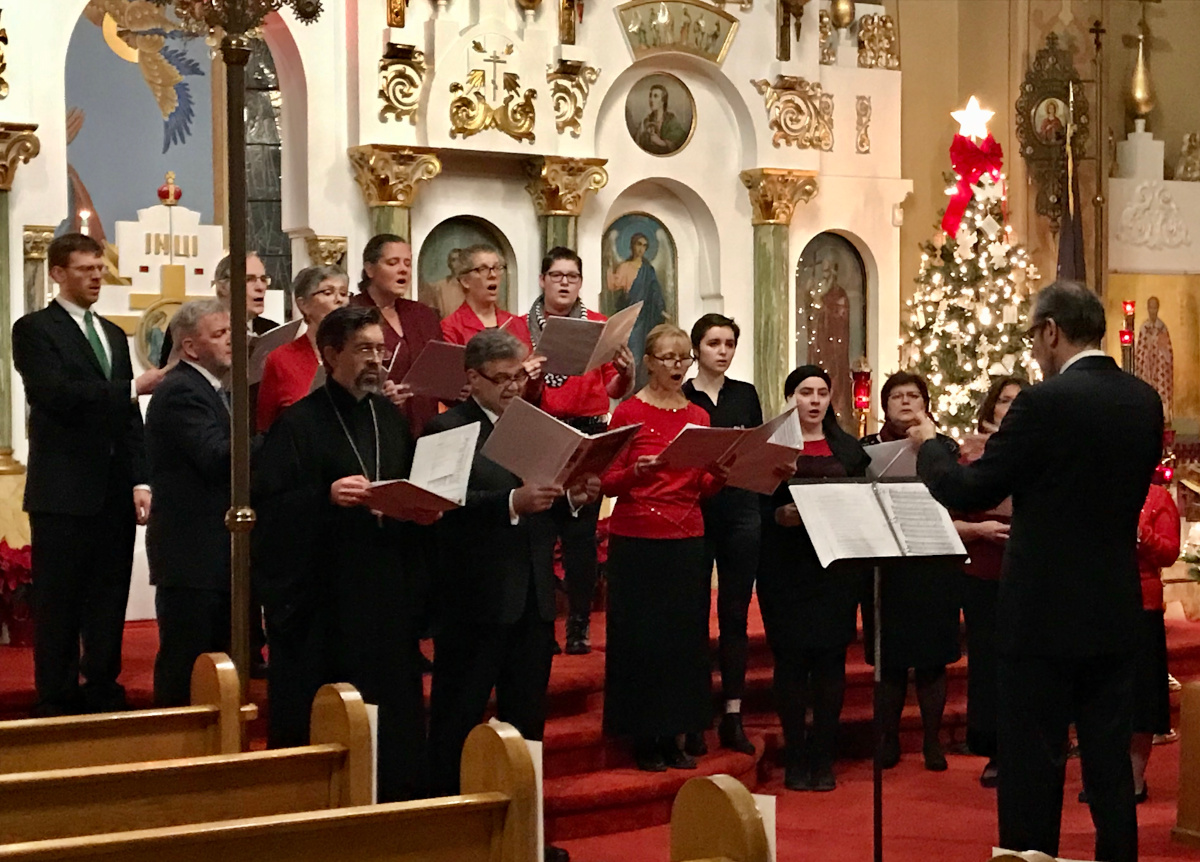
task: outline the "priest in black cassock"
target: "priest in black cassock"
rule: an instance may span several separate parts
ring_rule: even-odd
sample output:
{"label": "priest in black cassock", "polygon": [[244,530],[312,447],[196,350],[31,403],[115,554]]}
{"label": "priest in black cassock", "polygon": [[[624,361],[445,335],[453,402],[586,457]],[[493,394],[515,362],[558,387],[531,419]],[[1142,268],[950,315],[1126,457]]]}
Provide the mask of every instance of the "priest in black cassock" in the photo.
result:
{"label": "priest in black cassock", "polygon": [[404,521],[378,516],[363,505],[370,481],[407,478],[415,448],[405,419],[394,403],[384,396],[384,339],[377,308],[341,308],[330,313],[321,323],[316,342],[327,373],[327,384],[286,410],[272,426],[254,465],[254,503],[259,519],[253,534],[254,570],[265,603],[271,645],[268,681],[271,747],[307,744],[310,704],[322,683],[353,683],[368,703],[378,704],[378,798],[384,802],[423,796],[427,779],[423,701],[418,645],[426,595],[425,528],[438,514],[414,509]]}

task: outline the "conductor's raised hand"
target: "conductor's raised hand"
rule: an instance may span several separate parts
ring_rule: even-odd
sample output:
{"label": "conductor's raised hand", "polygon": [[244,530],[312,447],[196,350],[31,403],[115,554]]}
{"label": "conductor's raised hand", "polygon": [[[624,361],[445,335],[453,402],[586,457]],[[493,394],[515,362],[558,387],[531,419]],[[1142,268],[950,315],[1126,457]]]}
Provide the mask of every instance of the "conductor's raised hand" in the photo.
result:
{"label": "conductor's raised hand", "polygon": [[907,431],[907,435],[909,439],[915,447],[919,448],[923,443],[936,438],[937,434],[936,428],[930,415],[926,413],[921,416],[917,424],[910,427]]}
{"label": "conductor's raised hand", "polygon": [[410,385],[405,383],[398,384],[393,381],[389,380],[384,383],[382,391],[383,396],[398,408],[402,408],[413,395]]}
{"label": "conductor's raised hand", "polygon": [[518,515],[532,514],[548,510],[563,493],[562,487],[557,485],[531,485],[527,484],[513,491],[512,503],[513,509]]}
{"label": "conductor's raised hand", "polygon": [[569,501],[576,509],[595,501],[599,497],[601,488],[601,479],[594,474],[584,474],[579,481],[568,490]]}
{"label": "conductor's raised hand", "polygon": [[658,456],[644,455],[638,457],[635,463],[634,468],[635,475],[641,477],[657,471],[663,466]]}
{"label": "conductor's raised hand", "polygon": [[330,488],[330,500],[336,505],[349,508],[363,504],[367,497],[370,487],[370,482],[365,476],[356,475],[342,478],[334,482]]}

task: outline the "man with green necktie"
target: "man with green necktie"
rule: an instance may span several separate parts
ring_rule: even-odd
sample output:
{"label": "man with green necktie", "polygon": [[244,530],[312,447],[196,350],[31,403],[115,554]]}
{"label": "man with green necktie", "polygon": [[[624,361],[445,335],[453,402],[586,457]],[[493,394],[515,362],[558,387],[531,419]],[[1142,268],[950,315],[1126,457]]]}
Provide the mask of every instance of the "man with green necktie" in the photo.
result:
{"label": "man with green necktie", "polygon": [[30,407],[28,469],[23,508],[31,516],[35,683],[38,695],[34,715],[43,716],[124,710],[124,691],[117,681],[121,667],[121,646],[132,564],[135,525],[148,522],[152,494],[146,480],[142,417],[137,397],[152,392],[164,373],[155,367],[134,378],[127,337],[118,326],[91,311],[99,296],[104,265],[101,245],[84,234],[66,234],[55,239],[48,248],[49,275],[59,286],[58,296],[45,308],[22,317],[13,325],[13,357]]}

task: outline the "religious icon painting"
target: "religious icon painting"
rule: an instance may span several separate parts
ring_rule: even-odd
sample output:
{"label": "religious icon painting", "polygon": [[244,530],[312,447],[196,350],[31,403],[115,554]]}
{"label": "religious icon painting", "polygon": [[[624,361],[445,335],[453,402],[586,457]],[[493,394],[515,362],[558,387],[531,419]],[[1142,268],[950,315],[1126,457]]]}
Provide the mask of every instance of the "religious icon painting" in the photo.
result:
{"label": "religious icon painting", "polygon": [[853,433],[856,428],[852,408],[852,366],[867,353],[866,334],[866,271],[862,258],[852,243],[840,235],[827,232],[816,235],[805,247],[797,265],[796,280],[797,364],[811,363],[819,365],[829,374],[832,381],[831,404],[843,428]]}
{"label": "religious icon painting", "polygon": [[634,84],[626,97],[625,115],[628,132],[640,149],[648,153],[660,156],[669,156],[681,150],[690,140],[695,128],[696,116],[695,102],[692,95],[681,79],[661,72],[644,76]]}
{"label": "religious icon painting", "polygon": [[457,278],[465,251],[473,246],[485,245],[494,248],[506,262],[507,269],[499,284],[498,307],[512,311],[508,304],[509,288],[515,274],[515,266],[511,246],[502,232],[488,221],[470,216],[457,216],[445,220],[436,226],[421,244],[417,265],[418,289],[415,299],[435,309],[442,319],[455,311],[464,301],[464,291]]}
{"label": "religious icon painting", "polygon": [[604,232],[601,258],[604,281],[600,303],[602,314],[611,315],[640,301],[644,303],[628,343],[635,358],[639,388],[645,382],[644,351],[646,335],[659,323],[677,321],[677,251],[673,237],[661,221],[646,213],[634,212],[619,216]]}
{"label": "religious icon painting", "polygon": [[1035,108],[1032,119],[1035,132],[1039,140],[1047,145],[1062,141],[1065,137],[1068,114],[1067,106],[1060,98],[1051,97],[1042,100]]}

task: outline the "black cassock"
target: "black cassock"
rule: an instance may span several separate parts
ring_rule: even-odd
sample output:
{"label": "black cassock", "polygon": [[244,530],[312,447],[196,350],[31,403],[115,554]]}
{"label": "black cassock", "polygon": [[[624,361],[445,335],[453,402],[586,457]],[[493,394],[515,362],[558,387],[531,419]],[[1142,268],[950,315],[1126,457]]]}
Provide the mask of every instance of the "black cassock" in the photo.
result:
{"label": "black cassock", "polygon": [[[364,507],[344,508],[330,502],[330,486],[341,477],[364,474],[373,480],[407,478],[414,448],[405,417],[387,400],[374,394],[357,401],[333,380],[286,410],[271,428],[254,462],[253,499],[258,518],[253,534],[253,572],[265,605],[270,641],[269,690],[269,745],[279,747],[308,744],[309,708],[320,685],[345,681],[357,687],[366,702],[379,705],[378,750],[378,788],[380,802],[421,797],[426,785],[425,727],[418,639],[426,604],[425,527],[376,516]],[[380,469],[376,467],[376,426]]]}

